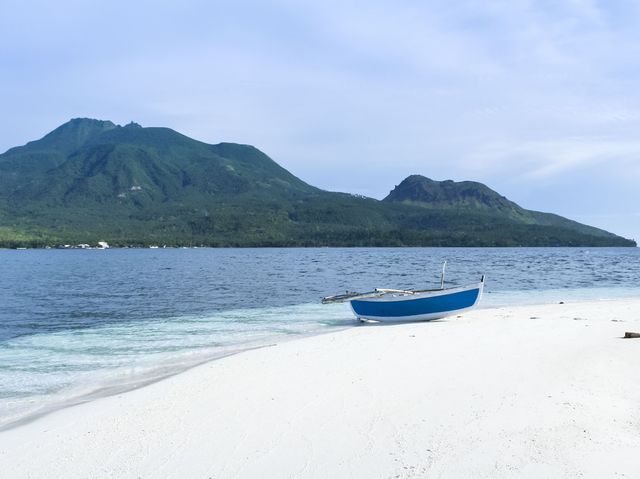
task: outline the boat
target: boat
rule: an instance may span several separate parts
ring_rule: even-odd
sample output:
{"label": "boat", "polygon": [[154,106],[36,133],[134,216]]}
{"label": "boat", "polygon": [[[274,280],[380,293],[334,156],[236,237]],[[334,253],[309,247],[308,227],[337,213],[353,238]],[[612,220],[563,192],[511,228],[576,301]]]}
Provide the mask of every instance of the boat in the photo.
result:
{"label": "boat", "polygon": [[322,303],[350,302],[351,308],[357,319],[364,321],[389,322],[405,322],[433,320],[460,313],[476,306],[481,299],[485,280],[484,274],[478,283],[461,286],[444,288],[444,279],[445,263],[442,270],[441,285],[440,289],[410,290],[377,288],[372,291],[363,293],[349,292],[323,298]]}

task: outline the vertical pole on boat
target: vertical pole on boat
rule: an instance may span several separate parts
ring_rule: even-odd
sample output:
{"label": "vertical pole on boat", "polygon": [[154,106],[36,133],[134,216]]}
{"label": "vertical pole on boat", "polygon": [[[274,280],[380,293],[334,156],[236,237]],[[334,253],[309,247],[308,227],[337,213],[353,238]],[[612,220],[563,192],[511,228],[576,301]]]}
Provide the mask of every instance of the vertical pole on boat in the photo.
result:
{"label": "vertical pole on boat", "polygon": [[441,280],[441,288],[439,289],[444,289],[445,275],[445,270],[447,262],[446,260],[445,260],[442,267]]}

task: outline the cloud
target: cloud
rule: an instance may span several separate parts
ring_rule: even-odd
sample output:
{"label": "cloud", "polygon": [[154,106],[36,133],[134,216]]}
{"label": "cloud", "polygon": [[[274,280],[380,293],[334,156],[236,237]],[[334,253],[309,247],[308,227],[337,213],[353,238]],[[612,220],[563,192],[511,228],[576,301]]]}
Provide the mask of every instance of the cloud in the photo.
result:
{"label": "cloud", "polygon": [[519,170],[518,177],[525,181],[547,180],[560,175],[564,175],[587,168],[591,169],[606,164],[608,174],[617,172],[628,179],[630,174],[637,175],[640,171],[633,167],[640,162],[640,141],[624,140],[604,137],[600,138],[579,137],[552,140],[493,143],[486,145],[469,157],[470,163],[498,170],[502,167],[511,171],[515,168]]}

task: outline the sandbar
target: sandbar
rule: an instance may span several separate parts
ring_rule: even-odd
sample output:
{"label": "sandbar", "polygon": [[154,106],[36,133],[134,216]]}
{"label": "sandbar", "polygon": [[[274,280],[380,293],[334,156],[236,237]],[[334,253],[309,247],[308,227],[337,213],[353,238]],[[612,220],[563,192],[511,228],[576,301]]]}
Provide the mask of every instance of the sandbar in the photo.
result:
{"label": "sandbar", "polygon": [[440,321],[393,325],[365,325],[261,348],[216,360],[138,389],[63,409],[0,433],[0,470],[3,478],[363,478],[590,478],[639,477],[640,425],[640,339],[622,339],[626,331],[640,331],[640,298],[623,300],[480,309]]}

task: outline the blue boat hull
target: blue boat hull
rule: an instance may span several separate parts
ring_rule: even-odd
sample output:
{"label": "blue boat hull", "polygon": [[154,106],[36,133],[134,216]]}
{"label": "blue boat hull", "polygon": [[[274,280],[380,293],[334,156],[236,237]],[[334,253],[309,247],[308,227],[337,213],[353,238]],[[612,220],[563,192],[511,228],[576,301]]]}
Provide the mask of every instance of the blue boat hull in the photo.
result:
{"label": "blue boat hull", "polygon": [[473,285],[442,290],[410,293],[390,293],[375,297],[355,299],[350,301],[353,312],[359,319],[379,321],[417,321],[437,319],[462,312],[476,305],[481,298],[483,287],[483,282]]}

